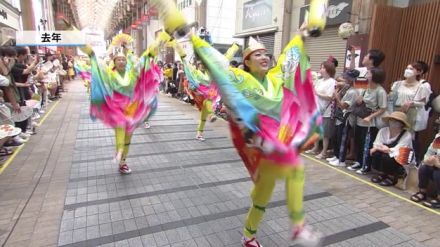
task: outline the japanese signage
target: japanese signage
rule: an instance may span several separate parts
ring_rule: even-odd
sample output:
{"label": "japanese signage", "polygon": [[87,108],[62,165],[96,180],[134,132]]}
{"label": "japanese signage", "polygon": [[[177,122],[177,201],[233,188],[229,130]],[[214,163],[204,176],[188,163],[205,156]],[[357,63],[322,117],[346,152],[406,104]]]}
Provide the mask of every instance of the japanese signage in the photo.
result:
{"label": "japanese signage", "polygon": [[[352,0],[329,0],[327,12],[327,25],[337,25],[346,22],[350,20],[350,16],[349,12],[353,11],[352,10]],[[308,11],[309,6],[307,5],[303,7],[302,7],[300,11],[300,20],[301,24],[304,19],[305,14],[306,10]]]}
{"label": "japanese signage", "polygon": [[33,46],[37,45],[48,46],[69,46],[86,45],[85,39],[85,35],[78,31],[22,31],[17,33],[17,37],[16,38],[17,42],[17,46]]}
{"label": "japanese signage", "polygon": [[259,27],[270,25],[272,24],[272,0],[250,0],[252,1],[245,2],[243,6],[243,23],[242,29],[244,30]]}

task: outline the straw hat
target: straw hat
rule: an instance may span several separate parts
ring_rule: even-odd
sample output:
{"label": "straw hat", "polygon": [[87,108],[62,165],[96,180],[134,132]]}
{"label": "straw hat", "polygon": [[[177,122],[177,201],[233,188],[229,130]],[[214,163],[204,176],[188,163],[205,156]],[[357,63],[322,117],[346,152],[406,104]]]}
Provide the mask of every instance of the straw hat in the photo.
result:
{"label": "straw hat", "polygon": [[249,41],[249,45],[243,52],[243,60],[247,60],[245,59],[252,53],[258,50],[267,50],[263,44],[254,39],[255,38],[250,37]]}
{"label": "straw hat", "polygon": [[407,128],[411,127],[410,126],[407,119],[407,115],[404,113],[399,111],[395,111],[390,114],[389,115],[382,118],[384,122],[388,123],[389,120],[392,119],[402,122],[405,126]]}

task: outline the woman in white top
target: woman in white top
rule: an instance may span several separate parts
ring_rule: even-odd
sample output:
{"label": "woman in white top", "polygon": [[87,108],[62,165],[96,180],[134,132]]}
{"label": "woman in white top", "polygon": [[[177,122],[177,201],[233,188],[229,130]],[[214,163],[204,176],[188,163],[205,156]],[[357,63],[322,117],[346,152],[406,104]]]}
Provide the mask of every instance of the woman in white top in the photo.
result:
{"label": "woman in white top", "polygon": [[[335,90],[336,81],[334,78],[336,72],[334,64],[331,62],[326,61],[321,64],[320,74],[322,78],[316,81],[314,85],[315,92],[318,98],[317,103],[323,118],[323,127],[324,131],[323,144],[323,150],[315,157],[320,159],[325,158],[329,144],[329,140],[333,137],[335,130],[335,120],[332,115],[333,111],[333,97]],[[311,152],[316,154],[319,149],[319,142],[316,142],[314,147]]]}
{"label": "woman in white top", "polygon": [[419,161],[419,159],[422,155],[419,150],[418,145],[418,132],[423,130],[426,128],[427,118],[422,121],[418,120],[417,122],[417,115],[425,113],[425,106],[429,98],[431,91],[429,83],[424,83],[420,80],[424,70],[423,65],[419,62],[415,62],[408,65],[404,72],[405,80],[394,82],[391,88],[390,97],[394,101],[393,106],[393,110],[401,111],[407,114],[410,126],[410,130],[414,133],[414,147],[416,155],[416,160]]}
{"label": "woman in white top", "polygon": [[405,113],[396,111],[383,118],[384,122],[388,123],[388,127],[384,127],[380,129],[373,144],[373,148],[369,150],[372,157],[372,167],[379,172],[379,175],[374,176],[370,179],[373,183],[377,183],[382,186],[391,186],[396,184],[398,178],[406,174],[403,165],[408,164],[411,157],[410,152],[412,149],[412,138],[411,134],[408,130],[409,124],[407,121],[407,117]]}

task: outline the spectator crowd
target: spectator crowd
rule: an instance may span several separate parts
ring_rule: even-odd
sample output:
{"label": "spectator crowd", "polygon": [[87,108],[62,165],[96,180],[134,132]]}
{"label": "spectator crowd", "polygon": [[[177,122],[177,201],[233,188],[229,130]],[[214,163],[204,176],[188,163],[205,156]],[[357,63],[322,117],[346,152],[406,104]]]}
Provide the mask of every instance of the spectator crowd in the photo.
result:
{"label": "spectator crowd", "polygon": [[20,146],[27,142],[31,137],[37,133],[38,121],[45,112],[50,103],[61,98],[61,92],[65,92],[64,83],[74,78],[73,59],[63,54],[50,54],[52,53],[38,54],[35,49],[31,51],[30,47],[18,46],[2,46],[0,49],[0,167],[4,163],[13,152]]}
{"label": "spectator crowd", "polygon": [[[420,132],[426,130],[428,121],[433,112],[431,103],[435,95],[432,91],[430,84],[424,77],[429,70],[429,66],[423,61],[414,61],[409,63],[406,68],[402,68],[402,79],[391,83],[391,88],[385,88],[386,76],[385,70],[379,66],[386,59],[384,54],[381,50],[371,49],[362,61],[363,67],[355,68],[354,63],[340,75],[336,75],[337,59],[330,57],[327,61],[323,61],[319,72],[314,73],[314,85],[320,112],[323,118],[323,139],[315,143],[313,148],[305,152],[310,155],[315,155],[315,158],[325,160],[332,166],[345,168],[363,176],[367,176],[370,181],[381,186],[394,186],[400,183],[402,188],[406,187],[408,173],[417,170],[419,191],[411,196],[411,200],[422,203],[428,207],[440,209],[440,134],[436,135],[428,150],[422,150],[420,142]],[[191,89],[185,76],[183,65],[179,62],[164,64],[159,62],[164,76],[160,87],[162,92],[187,103],[194,104],[191,94]],[[215,113],[221,117],[226,118],[225,110],[221,102]],[[196,62],[192,65],[201,71],[205,70],[200,62]],[[230,66],[239,67],[244,65],[232,60]],[[353,49],[352,56],[356,56]]]}

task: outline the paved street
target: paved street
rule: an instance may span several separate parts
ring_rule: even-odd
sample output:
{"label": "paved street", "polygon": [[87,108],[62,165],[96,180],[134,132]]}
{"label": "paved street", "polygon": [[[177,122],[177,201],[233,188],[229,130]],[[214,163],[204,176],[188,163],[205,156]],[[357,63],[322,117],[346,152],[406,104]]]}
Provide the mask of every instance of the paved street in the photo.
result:
{"label": "paved street", "polygon": [[[250,204],[249,195],[252,183],[230,141],[226,122],[222,121],[206,125],[205,142],[194,140],[198,113],[193,107],[161,94],[158,111],[152,120],[150,129],[138,129],[132,140],[128,161],[133,173],[122,177],[112,161],[114,154],[114,132],[99,122],[93,122],[88,115],[88,97],[80,81],[72,81],[69,86],[69,90],[41,127],[39,132],[20,152],[0,176],[0,242],[6,246],[173,246],[197,246],[201,247],[240,246],[240,234],[245,216]],[[305,207],[307,214],[307,222],[325,235],[324,246],[440,246],[440,216],[385,193],[316,162],[306,159]],[[285,202],[284,184],[279,182],[257,236],[265,247],[280,246],[291,246],[288,240],[290,234]],[[392,192],[408,197],[407,193],[392,188]]]}

